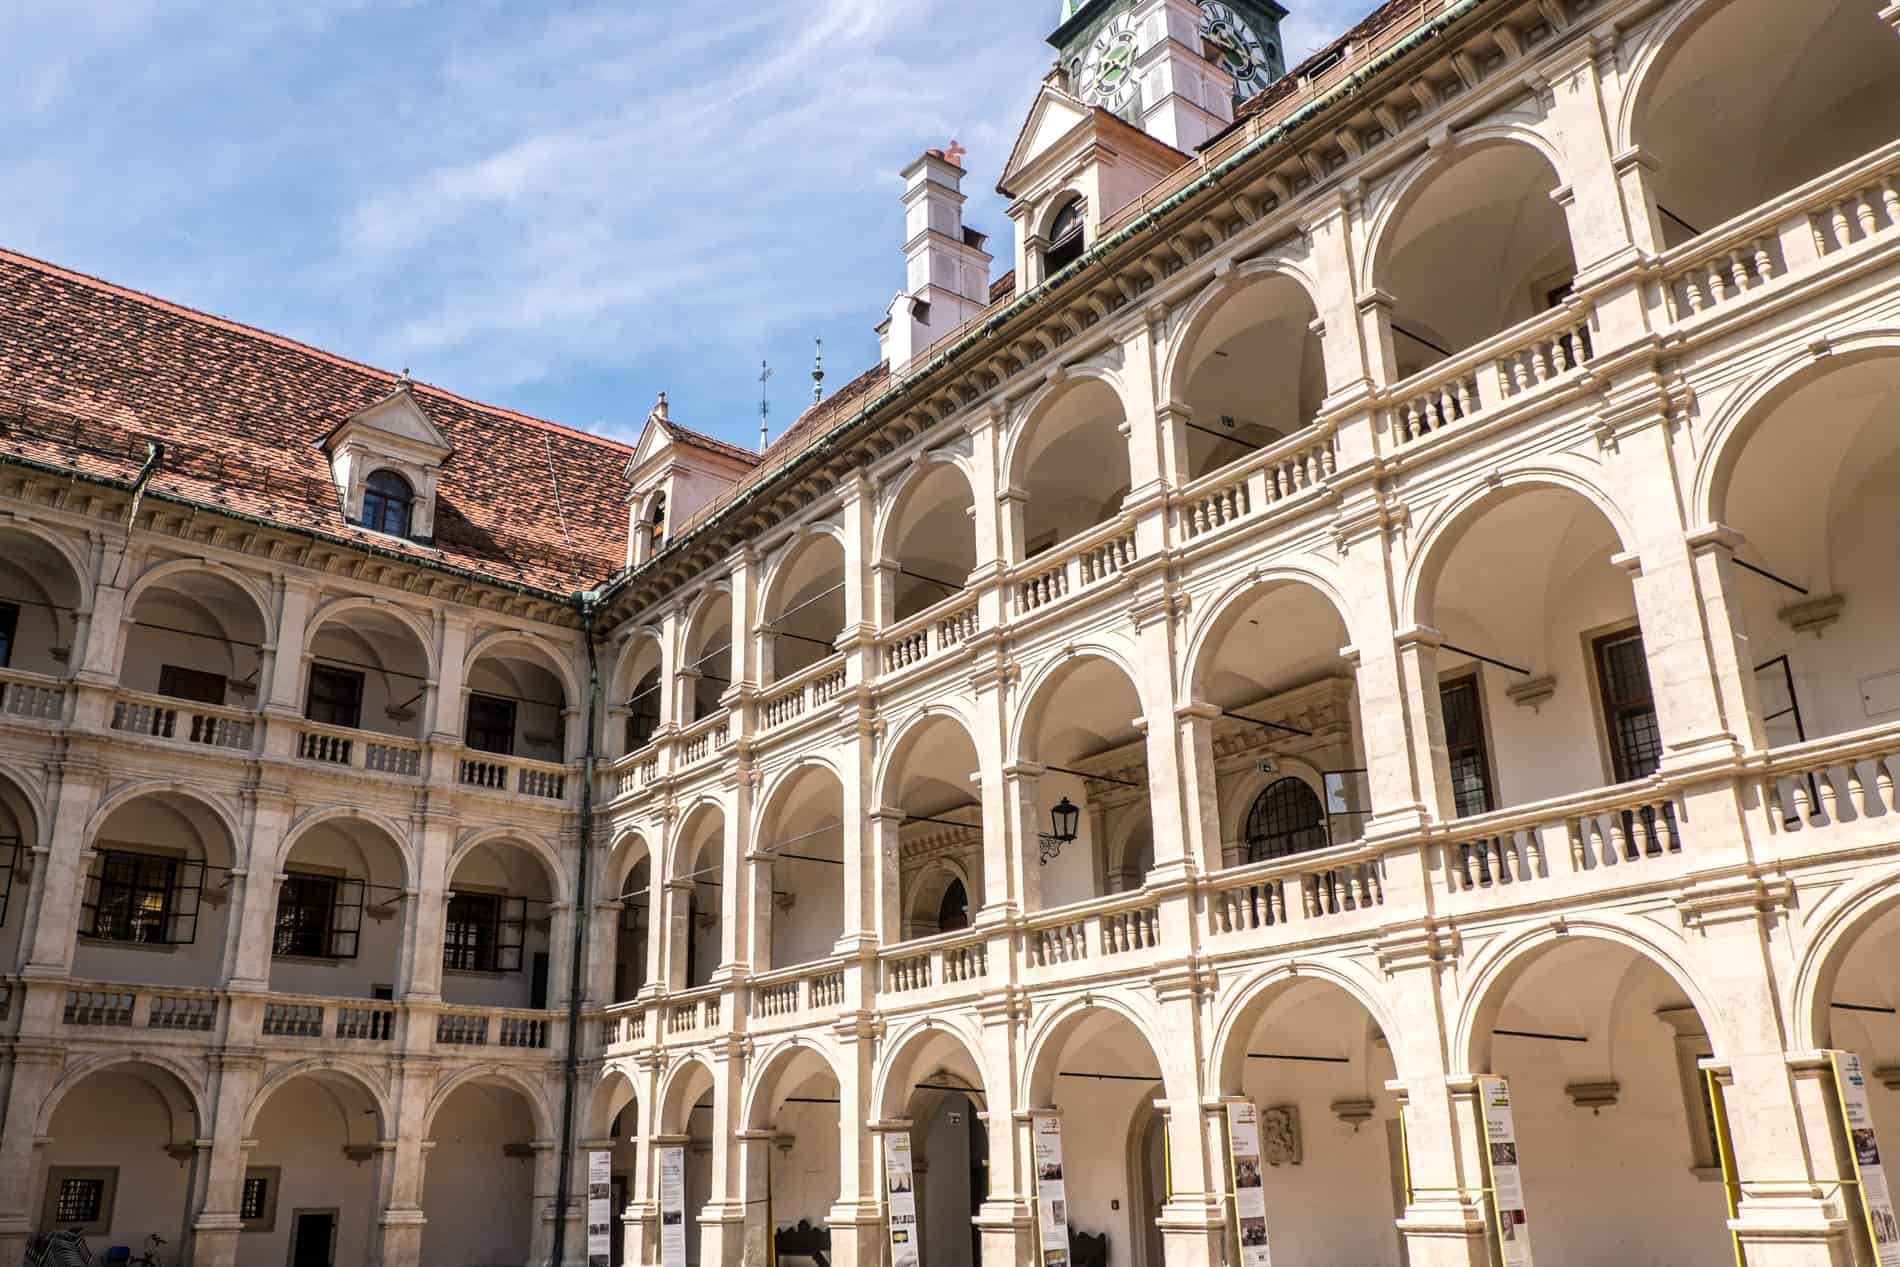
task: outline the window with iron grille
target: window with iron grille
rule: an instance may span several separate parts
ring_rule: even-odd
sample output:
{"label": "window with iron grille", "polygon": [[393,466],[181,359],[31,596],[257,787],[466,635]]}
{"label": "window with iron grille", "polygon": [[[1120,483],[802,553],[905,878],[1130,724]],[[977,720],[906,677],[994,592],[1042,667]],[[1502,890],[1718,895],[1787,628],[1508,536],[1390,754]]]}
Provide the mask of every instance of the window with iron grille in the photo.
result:
{"label": "window with iron grille", "polygon": [[105,1185],[102,1179],[66,1178],[60,1183],[55,1220],[61,1223],[90,1223],[98,1220],[102,1212]]}
{"label": "window with iron grille", "polygon": [[266,1215],[269,1184],[268,1178],[247,1176],[243,1182],[240,1206],[240,1218],[248,1222],[261,1221]]}
{"label": "window with iron grille", "polygon": [[1284,857],[1324,847],[1329,843],[1323,806],[1318,797],[1304,781],[1295,777],[1285,777],[1270,785],[1256,800],[1248,816],[1246,831],[1248,861],[1254,862]]}
{"label": "window with iron grille", "polygon": [[187,944],[194,942],[204,875],[203,863],[140,853],[100,850],[88,877],[81,921],[81,934],[104,940],[152,945]]}
{"label": "window with iron grille", "polygon": [[108,1235],[113,1217],[118,1173],[115,1168],[87,1167],[54,1167],[49,1169],[41,1213],[41,1223],[44,1230],[69,1230],[92,1236]]}
{"label": "window with iron grille", "polygon": [[1657,770],[1662,756],[1662,743],[1641,631],[1631,630],[1599,638],[1594,646],[1605,725],[1610,741],[1615,781],[1624,782],[1645,778]]}
{"label": "window with iron grille", "polygon": [[1460,817],[1482,814],[1496,808],[1491,785],[1478,675],[1475,673],[1441,684],[1441,706],[1456,814]]}
{"label": "window with iron grille", "polygon": [[362,523],[370,529],[400,537],[409,537],[411,530],[414,493],[409,482],[393,471],[380,470],[370,475],[366,483],[363,505]]}
{"label": "window with iron grille", "polygon": [[354,729],[360,726],[364,679],[362,673],[319,664],[312,666],[306,705],[306,718],[322,724]]}
{"label": "window with iron grille", "polygon": [[513,752],[516,721],[516,706],[513,701],[483,694],[470,694],[464,740],[467,746],[478,751],[508,756]]}
{"label": "window with iron grille", "polygon": [[364,880],[293,872],[287,875],[279,894],[273,953],[278,956],[342,959],[356,958],[364,900]]}
{"label": "window with iron grille", "polygon": [[526,899],[493,894],[456,893],[449,902],[444,937],[444,968],[452,970],[484,972],[514,972],[522,970],[526,923]]}

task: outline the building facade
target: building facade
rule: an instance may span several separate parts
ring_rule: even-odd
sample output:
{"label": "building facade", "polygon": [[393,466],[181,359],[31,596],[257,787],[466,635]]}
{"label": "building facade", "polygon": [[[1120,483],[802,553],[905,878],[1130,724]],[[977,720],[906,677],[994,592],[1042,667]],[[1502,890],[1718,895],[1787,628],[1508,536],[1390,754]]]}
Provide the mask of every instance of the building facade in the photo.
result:
{"label": "building facade", "polygon": [[[1003,169],[1016,267],[992,283],[983,236],[963,225],[960,151],[929,151],[904,173],[906,283],[879,329],[886,359],[754,455],[679,426],[662,398],[634,450],[493,410],[18,258],[1,256],[5,665],[0,720],[5,979],[0,1256],[38,1229],[83,1224],[105,1245],[164,1235],[198,1263],[585,1263],[584,1158],[611,1153],[613,1262],[661,1262],[660,1156],[683,1150],[687,1262],[890,1261],[884,1138],[909,1137],[922,1263],[1038,1263],[1038,1134],[1059,1121],[1069,1262],[1146,1267],[1240,1263],[1227,1116],[1243,1100],[1262,1110],[1266,1240],[1282,1262],[1424,1267],[1528,1261],[1770,1267],[1877,1262],[1831,1052],[1860,1057],[1877,1135],[1900,1142],[1900,666],[1889,555],[1900,521],[1900,8],[1855,0],[1399,0],[1283,76],[1275,6],[1071,0],[1047,80]],[[1499,1222],[1480,1091],[1509,1086],[1524,1216]],[[1229,54],[1257,47],[1276,77],[1249,92]],[[204,427],[242,430],[255,461],[217,452]]]}

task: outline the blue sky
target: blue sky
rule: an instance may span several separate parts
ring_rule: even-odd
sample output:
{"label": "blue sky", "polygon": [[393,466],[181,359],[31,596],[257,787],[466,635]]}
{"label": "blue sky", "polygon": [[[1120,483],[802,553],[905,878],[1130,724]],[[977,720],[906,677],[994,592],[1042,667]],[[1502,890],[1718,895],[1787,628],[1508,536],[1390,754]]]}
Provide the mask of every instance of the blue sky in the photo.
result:
{"label": "blue sky", "polygon": [[[485,400],[611,434],[633,435],[659,389],[668,390],[677,418],[743,444],[756,442],[760,359],[771,360],[774,435],[809,401],[812,338],[823,336],[831,388],[875,362],[874,324],[902,281],[899,169],[925,147],[960,139],[969,152],[968,221],[1006,241],[1007,220],[992,186],[1051,54],[1059,0],[769,0],[731,7],[636,0],[19,0],[0,11],[1,245],[297,338]],[[1288,0],[1287,53],[1295,61],[1373,7],[1373,0]]]}

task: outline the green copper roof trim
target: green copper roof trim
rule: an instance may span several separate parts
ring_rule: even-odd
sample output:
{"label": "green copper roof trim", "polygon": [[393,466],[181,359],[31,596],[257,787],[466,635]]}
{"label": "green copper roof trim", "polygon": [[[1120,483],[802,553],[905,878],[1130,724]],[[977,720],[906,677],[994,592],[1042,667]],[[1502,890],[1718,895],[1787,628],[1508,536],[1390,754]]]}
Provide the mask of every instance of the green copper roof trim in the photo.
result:
{"label": "green copper roof trim", "polygon": [[[1218,185],[1221,178],[1355,93],[1367,81],[1439,35],[1463,17],[1494,0],[1456,0],[1446,10],[1341,82],[1337,87],[1288,116],[1216,167],[1206,169],[1196,180],[1086,252],[1081,258],[1028,292],[945,351],[905,374],[904,378],[812,444],[777,473],[780,477],[830,458],[839,450],[841,438],[912,391],[917,384],[985,341],[1021,313],[1044,302],[1052,290],[1096,264],[1125,243],[1156,228],[1174,210],[1202,192]],[[601,587],[601,602],[612,601],[641,574],[690,547],[693,542],[757,500],[779,481],[772,476],[745,492],[712,519],[672,542],[661,552],[636,569],[624,570]]]}

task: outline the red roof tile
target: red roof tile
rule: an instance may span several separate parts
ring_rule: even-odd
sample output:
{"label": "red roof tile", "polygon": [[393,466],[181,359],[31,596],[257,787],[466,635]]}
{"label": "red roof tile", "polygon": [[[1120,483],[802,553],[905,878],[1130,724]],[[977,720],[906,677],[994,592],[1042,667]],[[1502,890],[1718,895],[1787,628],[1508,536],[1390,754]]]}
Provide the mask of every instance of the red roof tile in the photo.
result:
{"label": "red roof tile", "polygon": [[124,481],[139,472],[148,438],[163,441],[167,454],[152,489],[243,514],[438,561],[504,582],[559,592],[590,586],[623,566],[627,526],[622,471],[631,450],[623,444],[416,384],[414,398],[454,447],[440,477],[433,549],[361,532],[345,523],[320,441],[347,418],[390,394],[399,377],[277,336],[12,253],[0,251],[0,452]]}

